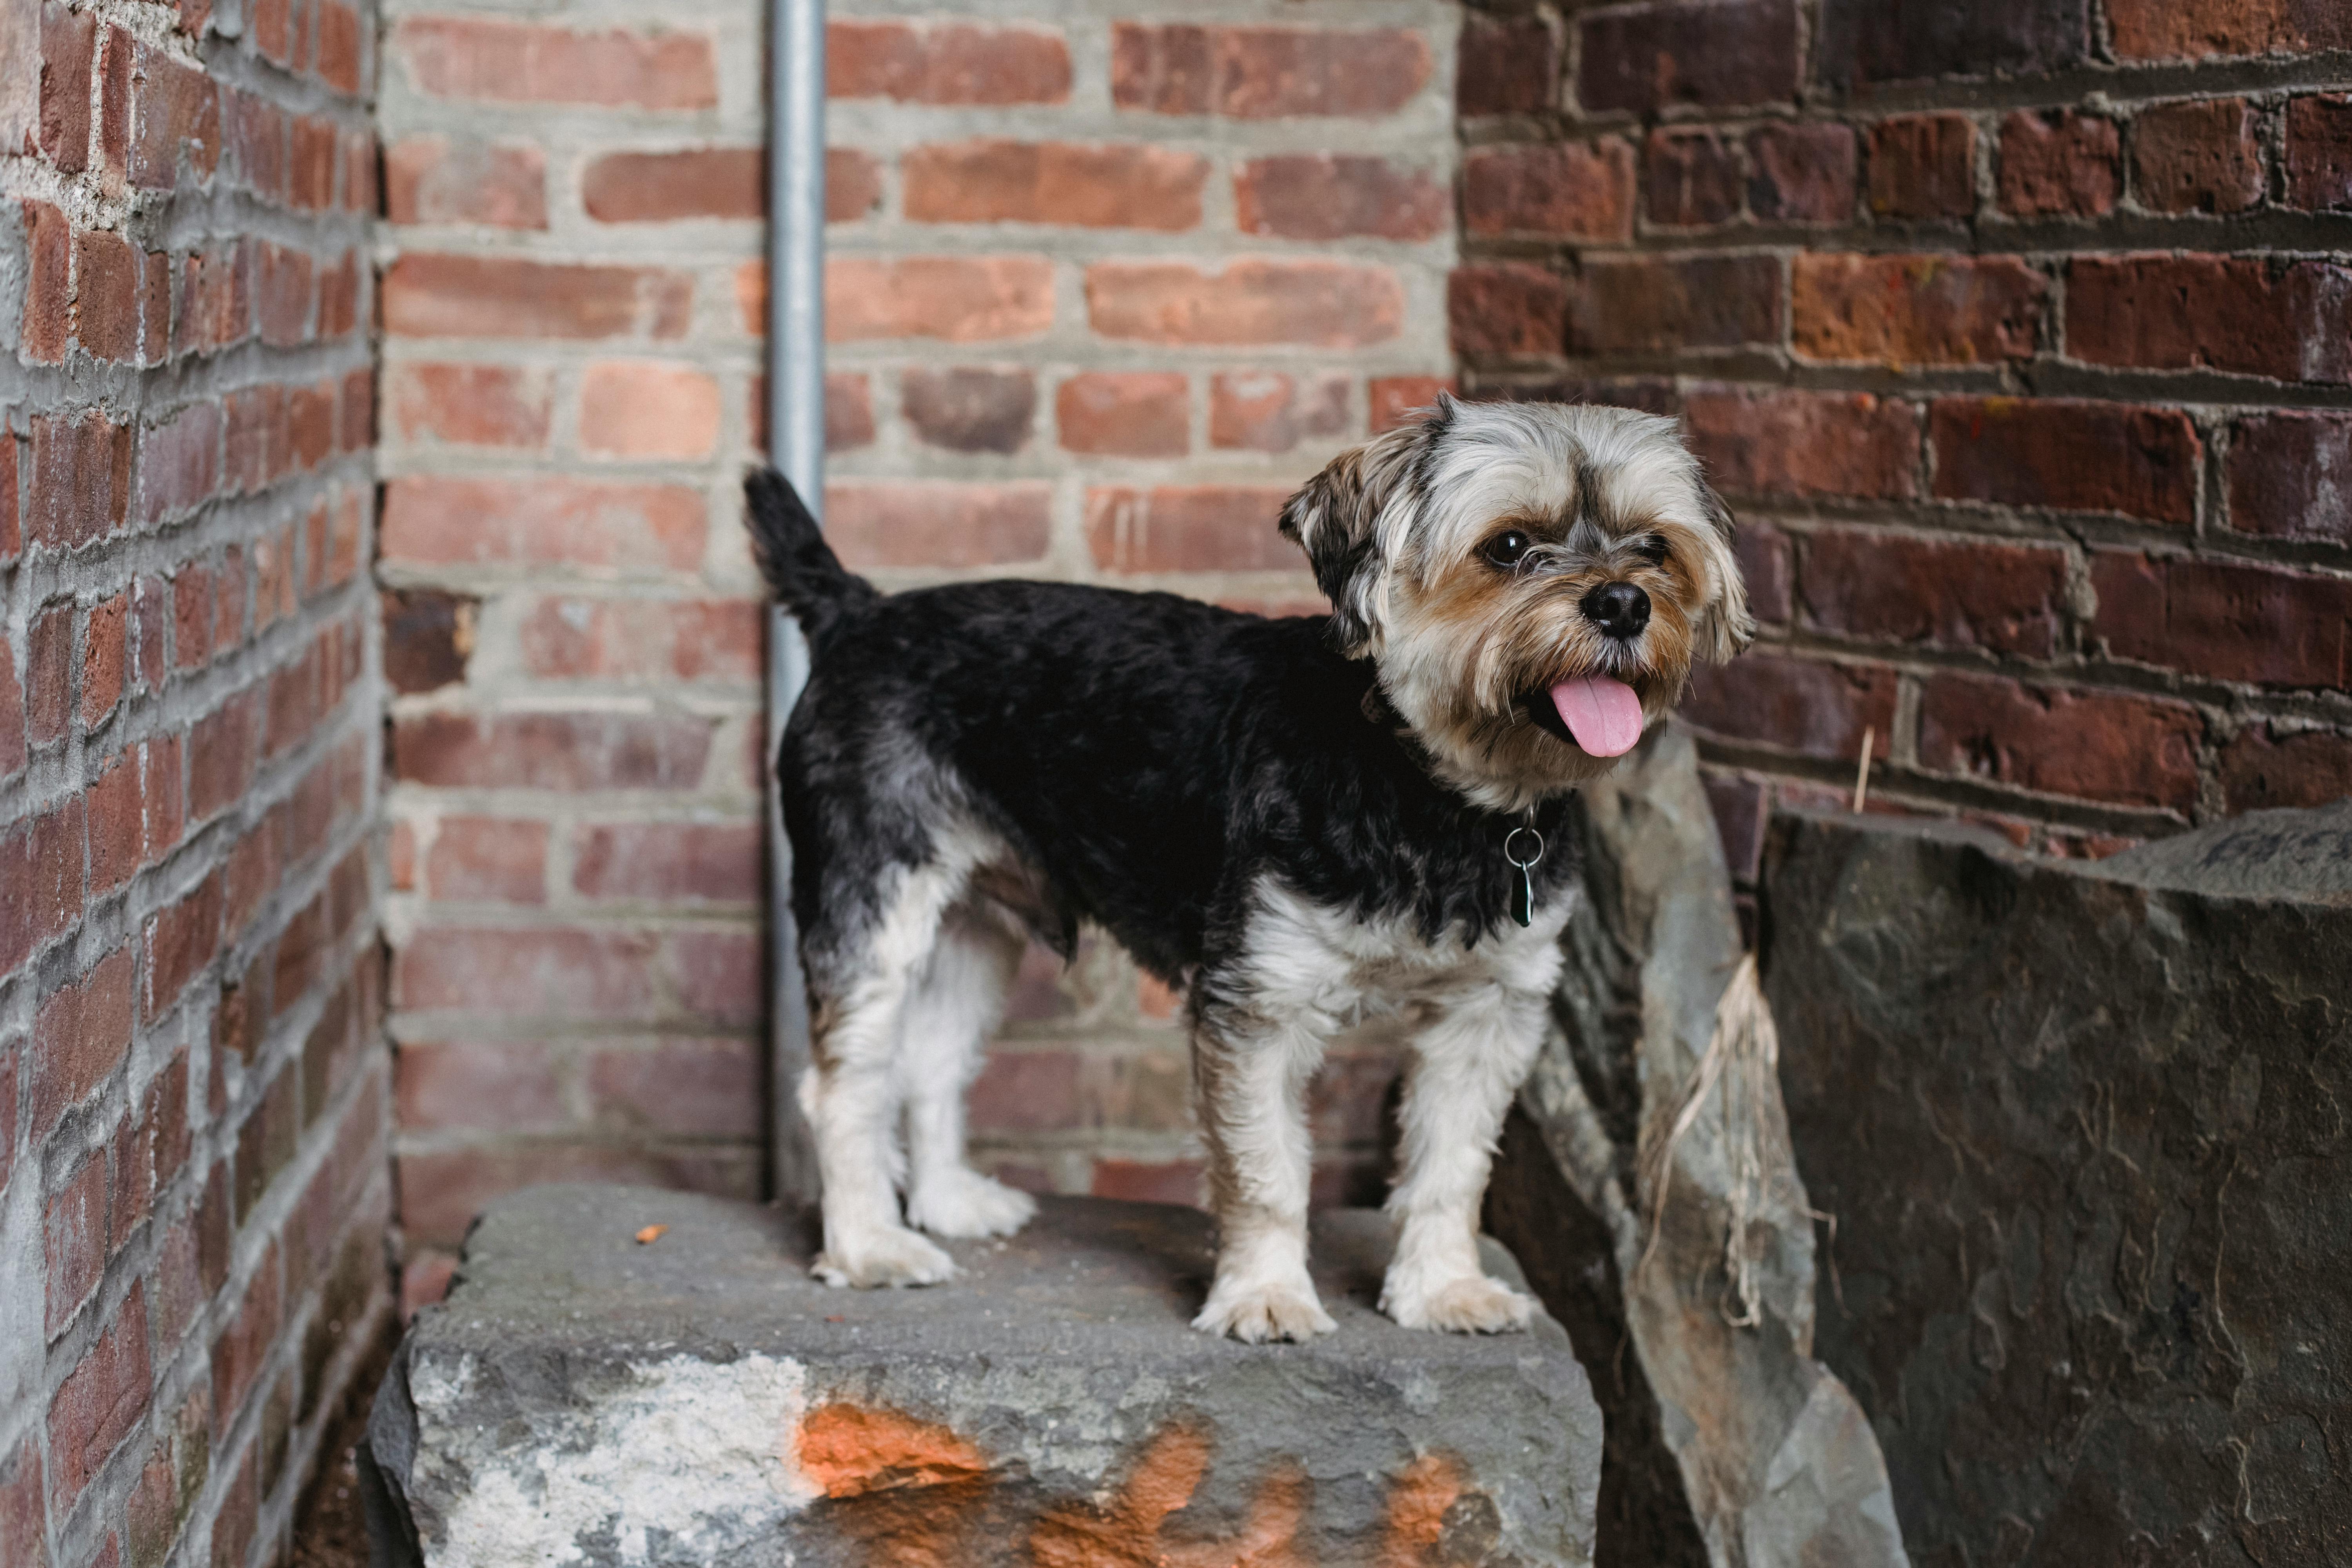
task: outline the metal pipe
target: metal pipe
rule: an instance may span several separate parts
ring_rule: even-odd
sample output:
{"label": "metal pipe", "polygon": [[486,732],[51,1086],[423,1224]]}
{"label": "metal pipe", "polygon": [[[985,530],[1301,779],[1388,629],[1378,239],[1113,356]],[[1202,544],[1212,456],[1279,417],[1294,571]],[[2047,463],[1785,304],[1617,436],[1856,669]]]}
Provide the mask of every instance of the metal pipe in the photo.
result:
{"label": "metal pipe", "polygon": [[[768,254],[770,289],[766,379],[769,444],[774,461],[822,521],[824,449],[823,284],[824,258],[825,20],[824,0],[769,0]],[[772,790],[770,804],[772,1036],[770,1194],[787,1205],[813,1204],[819,1192],[815,1154],[796,1094],[809,1058],[809,1022],[791,909],[792,847]],[[770,613],[766,729],[770,759],[808,674],[807,647],[793,619],[778,608]]]}

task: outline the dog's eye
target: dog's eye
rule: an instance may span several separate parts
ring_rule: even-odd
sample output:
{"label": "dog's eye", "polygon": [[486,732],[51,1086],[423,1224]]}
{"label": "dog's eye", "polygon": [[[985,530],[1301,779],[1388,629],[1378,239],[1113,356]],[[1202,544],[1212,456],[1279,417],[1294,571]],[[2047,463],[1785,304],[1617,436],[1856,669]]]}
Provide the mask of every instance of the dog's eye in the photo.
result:
{"label": "dog's eye", "polygon": [[1640,537],[1632,543],[1635,552],[1654,565],[1663,565],[1670,551],[1664,536],[1654,533]]}
{"label": "dog's eye", "polygon": [[1530,547],[1531,542],[1528,535],[1518,530],[1509,530],[1490,539],[1484,547],[1484,553],[1488,561],[1498,566],[1507,568],[1515,567]]}

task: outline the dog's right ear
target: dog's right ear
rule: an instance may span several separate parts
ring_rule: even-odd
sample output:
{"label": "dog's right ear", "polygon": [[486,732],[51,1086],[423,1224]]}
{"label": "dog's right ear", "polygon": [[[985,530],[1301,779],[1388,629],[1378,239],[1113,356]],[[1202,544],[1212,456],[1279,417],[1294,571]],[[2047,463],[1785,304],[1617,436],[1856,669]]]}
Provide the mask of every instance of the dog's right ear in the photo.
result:
{"label": "dog's right ear", "polygon": [[1279,531],[1305,550],[1318,583],[1335,608],[1330,631],[1336,649],[1350,658],[1376,650],[1381,630],[1388,552],[1379,524],[1383,512],[1409,482],[1416,457],[1452,418],[1452,400],[1441,395],[1438,411],[1428,421],[1402,426],[1340,455],[1287,500],[1279,519]]}

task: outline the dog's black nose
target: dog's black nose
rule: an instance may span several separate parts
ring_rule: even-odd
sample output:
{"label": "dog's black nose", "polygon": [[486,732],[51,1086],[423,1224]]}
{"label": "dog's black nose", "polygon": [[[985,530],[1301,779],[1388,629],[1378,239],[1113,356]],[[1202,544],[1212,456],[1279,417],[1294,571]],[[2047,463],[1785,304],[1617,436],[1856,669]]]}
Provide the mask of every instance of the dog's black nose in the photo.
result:
{"label": "dog's black nose", "polygon": [[1606,635],[1618,639],[1630,639],[1643,632],[1651,618],[1652,602],[1644,590],[1631,584],[1611,582],[1588,592],[1580,603],[1581,613]]}

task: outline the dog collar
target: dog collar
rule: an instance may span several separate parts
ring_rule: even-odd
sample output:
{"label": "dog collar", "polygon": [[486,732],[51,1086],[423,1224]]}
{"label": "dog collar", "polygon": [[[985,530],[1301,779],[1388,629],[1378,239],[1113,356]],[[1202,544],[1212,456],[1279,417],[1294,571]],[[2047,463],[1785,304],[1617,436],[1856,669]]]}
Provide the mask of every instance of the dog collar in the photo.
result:
{"label": "dog collar", "polygon": [[[1513,827],[1503,841],[1503,854],[1507,861],[1518,874],[1517,884],[1513,892],[1511,914],[1523,929],[1531,925],[1536,904],[1531,869],[1542,859],[1546,847],[1543,835],[1533,826],[1534,813],[1530,809],[1528,821]],[[1526,840],[1533,841],[1530,848]]]}

